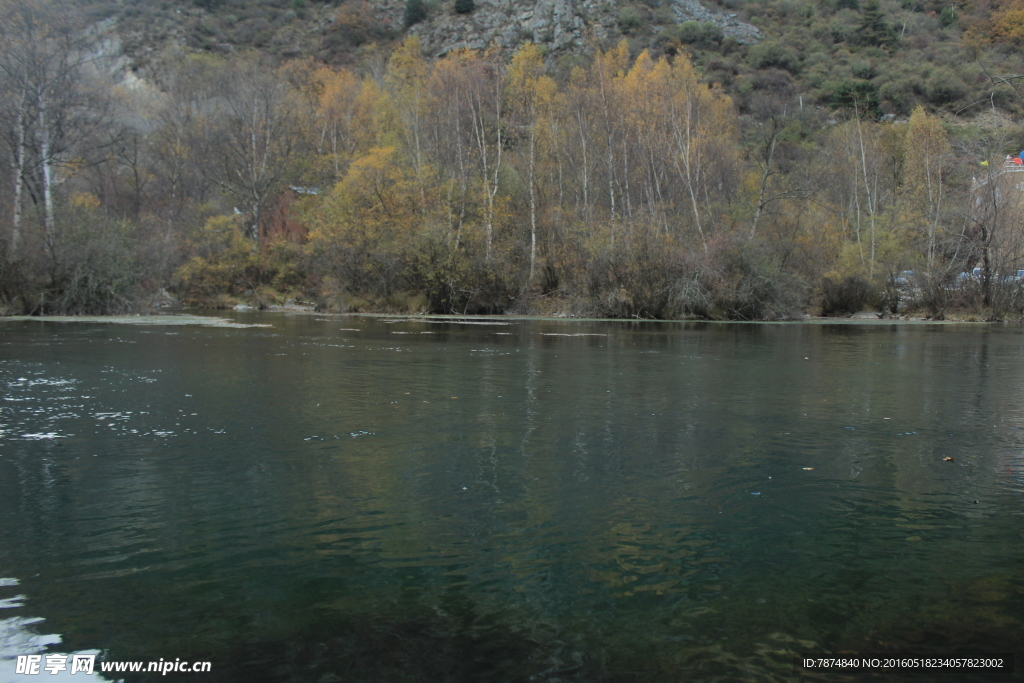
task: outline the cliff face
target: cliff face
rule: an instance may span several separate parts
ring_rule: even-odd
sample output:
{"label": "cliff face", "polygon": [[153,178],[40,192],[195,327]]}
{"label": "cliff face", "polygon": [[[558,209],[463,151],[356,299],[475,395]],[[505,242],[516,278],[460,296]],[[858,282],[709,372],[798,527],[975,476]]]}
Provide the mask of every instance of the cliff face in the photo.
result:
{"label": "cliff face", "polygon": [[[582,49],[590,35],[600,40],[613,36],[620,31],[619,7],[607,0],[476,0],[476,8],[471,14],[455,14],[449,2],[442,3],[425,21],[410,28],[409,32],[419,36],[426,53],[435,57],[464,48],[483,49],[493,44],[505,49],[513,49],[524,41],[547,46],[549,54],[572,53]],[[726,38],[731,37],[741,44],[754,44],[762,38],[760,30],[749,24],[738,21],[736,15],[708,9],[695,0],[672,0],[669,13],[661,15],[676,24],[691,21],[712,23],[719,27]],[[390,0],[382,8],[392,22],[400,21],[405,2]],[[672,24],[655,24],[650,28],[655,31]]]}
{"label": "cliff face", "polygon": [[[405,0],[346,0],[324,4],[302,0],[209,0],[209,7],[196,0],[173,4],[142,1],[112,11],[103,26],[114,29],[133,68],[145,68],[161,60],[160,54],[171,48],[223,54],[252,48],[282,59],[312,57],[333,64],[350,64],[357,60],[361,47],[373,43],[388,47],[405,36],[404,22]],[[433,58],[464,48],[485,49],[493,45],[511,51],[526,40],[546,48],[549,58],[581,52],[592,39],[606,45],[626,34],[640,46],[653,45],[658,35],[686,22],[698,22],[705,33],[711,23],[720,37],[747,45],[757,43],[762,37],[760,29],[738,20],[737,15],[704,6],[696,0],[475,0],[476,8],[468,14],[456,14],[453,0],[432,0],[428,18],[406,30],[419,36],[425,52]],[[283,9],[291,5],[301,9]]]}
{"label": "cliff face", "polygon": [[722,30],[725,37],[731,37],[741,44],[755,44],[763,38],[762,32],[753,25],[738,21],[735,13],[728,14],[707,9],[696,0],[673,0],[672,7],[677,23],[689,21],[709,22],[718,25]]}

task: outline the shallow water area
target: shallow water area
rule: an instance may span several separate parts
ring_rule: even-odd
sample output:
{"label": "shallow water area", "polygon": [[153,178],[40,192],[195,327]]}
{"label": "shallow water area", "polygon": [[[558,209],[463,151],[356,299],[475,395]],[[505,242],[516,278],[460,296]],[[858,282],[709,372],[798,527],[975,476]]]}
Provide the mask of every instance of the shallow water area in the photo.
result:
{"label": "shallow water area", "polygon": [[[554,681],[815,680],[797,664],[800,653],[1024,652],[1024,328],[971,325],[741,324],[417,318],[227,313],[216,323],[0,321],[0,683],[41,679],[11,673],[16,654],[100,652],[103,661],[210,660],[209,674],[121,676],[128,681]],[[832,674],[819,680],[887,680],[888,674]],[[962,670],[949,680],[992,680]]]}

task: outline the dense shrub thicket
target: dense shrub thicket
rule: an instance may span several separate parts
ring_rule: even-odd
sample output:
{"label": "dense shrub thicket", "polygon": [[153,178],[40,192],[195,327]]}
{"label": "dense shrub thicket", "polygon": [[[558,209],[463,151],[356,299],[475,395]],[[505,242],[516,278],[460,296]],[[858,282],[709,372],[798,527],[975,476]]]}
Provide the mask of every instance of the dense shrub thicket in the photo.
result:
{"label": "dense shrub thicket", "polygon": [[[1002,157],[1024,140],[1015,128],[1000,135],[949,127],[920,105],[905,120],[883,117],[889,94],[919,93],[913,83],[886,91],[877,87],[878,59],[899,48],[900,40],[876,2],[834,11],[851,13],[843,39],[851,48],[848,76],[820,82],[824,108],[807,105],[792,84],[823,64],[795,40],[773,39],[729,57],[757,69],[758,84],[742,85],[747,72],[725,61],[707,64],[712,73],[733,73],[736,98],[708,80],[679,46],[685,43],[726,51],[727,41],[713,25],[689,22],[665,32],[663,55],[632,50],[627,40],[571,67],[546,63],[541,49],[526,43],[507,61],[497,52],[462,51],[430,63],[411,37],[363,73],[300,59],[279,65],[256,54],[180,57],[159,73],[159,92],[116,90],[89,66],[87,38],[66,17],[9,0],[13,9],[0,33],[3,138],[13,161],[0,191],[4,222],[0,293],[7,311],[86,313],[132,310],[166,285],[190,304],[222,306],[244,301],[260,307],[299,297],[331,311],[377,310],[458,313],[528,312],[621,317],[785,318],[807,309],[840,316],[868,307],[894,312],[915,308],[937,317],[962,308],[1002,316],[1022,310],[1017,269],[1024,266],[1019,190]],[[931,100],[960,98],[953,73],[936,69],[919,94]],[[69,67],[57,73],[31,61],[47,54]],[[50,37],[26,49],[39,22],[46,22]],[[785,12],[814,22],[816,11],[796,4]]]}

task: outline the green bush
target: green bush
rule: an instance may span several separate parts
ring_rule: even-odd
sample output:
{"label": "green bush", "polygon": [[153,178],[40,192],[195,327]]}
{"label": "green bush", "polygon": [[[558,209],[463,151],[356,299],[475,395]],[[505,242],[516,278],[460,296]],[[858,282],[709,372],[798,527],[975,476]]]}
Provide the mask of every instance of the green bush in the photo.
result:
{"label": "green bush", "polygon": [[66,236],[67,252],[54,272],[44,309],[49,313],[72,314],[98,314],[125,313],[134,310],[142,274],[138,255],[132,244],[132,226],[126,223],[104,221],[93,226],[75,225]]}
{"label": "green bush", "polygon": [[423,0],[406,0],[404,12],[404,21],[406,28],[410,27],[426,19],[427,17],[427,7]]}
{"label": "green bush", "polygon": [[516,275],[516,255],[499,241],[493,245],[492,260],[485,259],[481,235],[464,233],[464,239],[456,247],[442,231],[429,231],[413,243],[408,245],[404,254],[409,288],[422,293],[426,300],[428,312],[443,314],[499,314],[508,311],[522,287]]}
{"label": "green bush", "polygon": [[879,74],[875,66],[869,60],[856,60],[850,63],[851,72],[853,76],[858,79],[870,80]]}
{"label": "green bush", "polygon": [[776,0],[775,9],[781,17],[785,18],[791,21],[798,19],[807,19],[813,16],[815,12],[813,5],[805,0]]}
{"label": "green bush", "polygon": [[793,275],[782,268],[763,246],[755,243],[737,243],[726,248],[719,258],[719,283],[714,293],[714,307],[723,312],[729,320],[783,319],[801,307],[802,287]]}
{"label": "green bush", "polygon": [[940,68],[933,71],[926,84],[926,92],[928,100],[934,104],[939,105],[951,103],[965,98],[968,91],[967,87],[957,75],[951,69]]}
{"label": "green bush", "polygon": [[657,49],[669,54],[676,54],[682,45],[688,45],[703,49],[716,49],[720,46],[724,46],[726,40],[722,28],[711,22],[700,22],[688,21],[681,24],[663,29],[654,39],[654,44]]}
{"label": "green bush", "polygon": [[457,248],[453,249],[446,240],[428,236],[422,241],[411,260],[411,278],[414,286],[426,295],[429,312],[439,314],[461,314],[467,306],[470,292],[467,286],[471,268],[464,250]]}
{"label": "green bush", "polygon": [[471,14],[475,9],[475,4],[474,0],[455,0],[454,7],[455,14]]}
{"label": "green bush", "polygon": [[829,97],[830,102],[833,107],[857,112],[862,117],[877,119],[883,114],[880,108],[877,88],[870,81],[856,80],[846,80],[832,85],[826,89],[831,91]]}
{"label": "green bush", "polygon": [[826,27],[827,33],[827,39],[836,44],[847,43],[851,43],[856,35],[856,25],[850,21],[851,12],[845,12],[833,17]]}
{"label": "green bush", "polygon": [[5,263],[0,275],[0,299],[9,303],[8,311],[35,314],[119,314],[134,311],[153,283],[162,276],[157,250],[151,248],[152,234],[127,221],[112,220],[103,214],[95,197],[87,193],[74,196],[69,204],[58,207],[55,227],[49,235],[39,226],[26,222],[18,257],[14,263]]}
{"label": "green bush", "polygon": [[638,29],[643,25],[643,17],[638,8],[634,6],[628,5],[621,8],[618,15],[618,24],[624,33],[629,33]]}
{"label": "green bush", "polygon": [[863,310],[871,299],[873,292],[868,282],[857,275],[844,278],[825,278],[822,284],[822,299],[821,303],[822,315],[827,316],[835,316],[852,314]]}
{"label": "green bush", "polygon": [[253,250],[252,246],[242,235],[237,222],[233,217],[213,217],[193,235],[188,244],[189,260],[174,273],[175,289],[189,302],[201,301],[222,292],[238,294],[245,291],[244,274]]}
{"label": "green bush", "polygon": [[672,251],[662,238],[651,230],[634,229],[629,237],[618,241],[615,248],[603,249],[595,255],[594,261],[590,265],[590,293],[599,307],[598,315],[620,318],[641,318],[658,319],[674,316],[670,308],[672,290],[671,285],[675,275],[676,265],[672,256]]}
{"label": "green bush", "polygon": [[892,47],[896,41],[896,34],[887,23],[881,11],[877,0],[869,0],[867,4],[863,7],[862,20],[858,30],[858,39],[862,45],[886,47]]}
{"label": "green bush", "polygon": [[923,90],[923,83],[913,78],[905,78],[884,83],[878,90],[880,100],[887,103],[887,108],[891,108],[896,114],[907,116],[918,103],[918,92]]}
{"label": "green bush", "polygon": [[711,47],[722,43],[724,36],[722,29],[717,25],[711,22],[701,22],[687,21],[675,27],[675,32],[677,36],[682,43],[704,47]]}
{"label": "green bush", "polygon": [[298,268],[301,257],[300,246],[281,240],[259,245],[243,237],[237,218],[233,216],[217,216],[207,220],[206,224],[192,235],[186,246],[187,261],[175,271],[173,278],[174,289],[188,303],[194,305],[208,305],[219,300],[229,303],[231,297],[245,298],[252,297],[254,305],[261,307],[274,302],[275,295],[266,295],[270,291],[287,292],[300,288],[306,280]]}
{"label": "green bush", "polygon": [[749,52],[748,60],[751,66],[760,69],[773,67],[782,69],[795,74],[800,70],[800,59],[796,51],[777,41],[766,41],[751,48]]}

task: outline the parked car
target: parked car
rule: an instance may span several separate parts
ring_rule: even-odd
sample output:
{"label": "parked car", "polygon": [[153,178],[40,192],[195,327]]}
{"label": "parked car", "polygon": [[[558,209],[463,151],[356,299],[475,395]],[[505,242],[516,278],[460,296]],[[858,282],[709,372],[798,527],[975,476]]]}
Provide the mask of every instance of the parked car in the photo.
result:
{"label": "parked car", "polygon": [[955,278],[954,287],[958,289],[970,283],[977,283],[982,280],[983,268],[978,267],[969,272],[962,272]]}
{"label": "parked car", "polygon": [[[953,288],[958,289],[970,283],[980,284],[983,280],[984,272],[984,268],[978,267],[968,272],[962,272],[954,279]],[[990,281],[994,283],[1013,284],[1024,283],[1024,269],[1019,269],[1012,274],[1006,275],[1002,275],[996,272],[990,272]]]}
{"label": "parked car", "polygon": [[1003,277],[1002,280],[1005,283],[1010,284],[1019,283],[1024,281],[1024,269],[1019,269],[1014,274]]}

